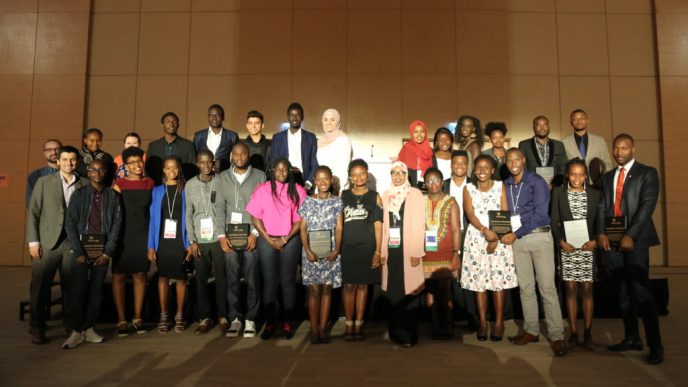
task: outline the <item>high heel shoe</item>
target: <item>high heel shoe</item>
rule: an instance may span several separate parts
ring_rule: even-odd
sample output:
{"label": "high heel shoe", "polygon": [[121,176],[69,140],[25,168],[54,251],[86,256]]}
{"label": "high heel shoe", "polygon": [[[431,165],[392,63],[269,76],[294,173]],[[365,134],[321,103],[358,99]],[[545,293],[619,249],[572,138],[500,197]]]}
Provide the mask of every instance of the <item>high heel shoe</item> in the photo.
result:
{"label": "high heel shoe", "polygon": [[504,323],[500,323],[502,324],[496,324],[494,325],[492,334],[490,336],[490,340],[494,342],[498,342],[502,340],[504,331],[505,330]]}
{"label": "high heel shoe", "polygon": [[487,334],[488,329],[486,325],[484,329],[482,324],[480,324],[480,326],[476,333],[477,340],[480,341],[486,341],[488,337]]}

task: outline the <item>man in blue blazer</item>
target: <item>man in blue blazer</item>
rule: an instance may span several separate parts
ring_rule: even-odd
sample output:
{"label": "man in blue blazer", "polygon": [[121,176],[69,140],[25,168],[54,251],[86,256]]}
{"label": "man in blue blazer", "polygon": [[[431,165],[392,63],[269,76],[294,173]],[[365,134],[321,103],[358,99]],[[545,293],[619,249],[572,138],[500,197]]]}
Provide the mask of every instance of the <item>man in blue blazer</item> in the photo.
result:
{"label": "man in blue blazer", "polygon": [[[643,345],[639,334],[638,315],[642,318],[648,346],[650,350],[646,361],[651,364],[661,363],[664,358],[656,302],[649,283],[649,247],[660,244],[652,217],[659,196],[659,181],[657,169],[634,161],[635,146],[633,138],[627,134],[618,134],[613,143],[613,155],[618,167],[609,171],[602,176],[602,196],[598,211],[603,214],[597,228],[604,231],[598,236],[598,244],[603,251],[604,257],[618,289],[619,306],[622,314],[625,334],[623,341],[607,348],[612,351],[643,350]],[[626,229],[616,248],[612,248],[606,232],[605,217],[626,217]]]}
{"label": "man in blue blazer", "polygon": [[288,130],[277,132],[272,139],[272,145],[269,158],[272,163],[280,158],[288,158],[292,166],[296,183],[303,184],[307,190],[313,185],[314,173],[318,166],[317,155],[317,142],[316,135],[301,128],[304,116],[303,108],[299,103],[295,102],[290,104],[287,110],[287,116],[290,126]]}
{"label": "man in blue blazer", "polygon": [[234,144],[238,141],[238,137],[237,133],[223,127],[224,115],[224,110],[222,106],[218,104],[212,104],[208,110],[208,119],[209,127],[200,130],[195,133],[193,140],[196,152],[198,154],[201,150],[208,149],[213,153],[215,162],[214,169],[216,174],[229,168],[230,164],[229,157]]}

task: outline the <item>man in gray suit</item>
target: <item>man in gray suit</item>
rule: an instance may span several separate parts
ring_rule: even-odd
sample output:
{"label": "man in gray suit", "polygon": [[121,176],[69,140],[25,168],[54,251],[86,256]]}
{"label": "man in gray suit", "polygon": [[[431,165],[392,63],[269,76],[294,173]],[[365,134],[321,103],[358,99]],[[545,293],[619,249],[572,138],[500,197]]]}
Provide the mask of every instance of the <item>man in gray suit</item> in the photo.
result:
{"label": "man in gray suit", "polygon": [[551,185],[558,186],[564,182],[563,178],[567,161],[567,157],[563,142],[549,138],[550,130],[549,121],[547,117],[541,115],[534,118],[533,123],[534,137],[519,142],[518,148],[522,151],[526,159],[526,169],[531,172],[539,174]]}
{"label": "man in gray suit", "polygon": [[65,214],[72,193],[78,189],[88,184],[88,180],[80,177],[75,173],[80,152],[72,146],[62,146],[58,152],[59,172],[39,178],[32,192],[28,208],[27,223],[27,240],[32,261],[32,277],[30,289],[30,300],[32,343],[41,344],[46,342],[45,330],[52,282],[56,272],[59,267],[63,296],[63,310],[66,318],[69,313],[69,274],[71,268],[69,254],[69,244],[65,228]]}
{"label": "man in gray suit", "polygon": [[[589,170],[591,180],[614,167],[612,162],[607,144],[603,138],[588,132],[587,128],[590,121],[586,112],[581,109],[575,109],[570,116],[570,122],[575,132],[563,139],[567,157],[569,160],[578,157],[584,160]],[[602,167],[600,172],[595,168],[591,168],[591,163],[595,158],[602,162]]]}

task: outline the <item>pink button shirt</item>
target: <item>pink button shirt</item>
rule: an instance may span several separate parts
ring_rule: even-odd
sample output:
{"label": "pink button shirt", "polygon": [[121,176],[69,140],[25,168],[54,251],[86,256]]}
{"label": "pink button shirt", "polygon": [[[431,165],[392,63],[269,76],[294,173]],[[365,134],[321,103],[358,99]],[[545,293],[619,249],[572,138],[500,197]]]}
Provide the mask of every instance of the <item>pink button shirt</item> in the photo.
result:
{"label": "pink button shirt", "polygon": [[253,216],[262,220],[267,233],[272,236],[283,236],[288,235],[291,230],[293,224],[297,222],[301,219],[298,213],[298,209],[305,199],[306,195],[305,190],[299,185],[295,185],[299,196],[299,202],[296,206],[290,199],[288,193],[288,185],[283,183],[275,182],[276,186],[276,195],[273,196],[270,182],[268,181],[259,185],[255,190],[246,208],[247,212]]}

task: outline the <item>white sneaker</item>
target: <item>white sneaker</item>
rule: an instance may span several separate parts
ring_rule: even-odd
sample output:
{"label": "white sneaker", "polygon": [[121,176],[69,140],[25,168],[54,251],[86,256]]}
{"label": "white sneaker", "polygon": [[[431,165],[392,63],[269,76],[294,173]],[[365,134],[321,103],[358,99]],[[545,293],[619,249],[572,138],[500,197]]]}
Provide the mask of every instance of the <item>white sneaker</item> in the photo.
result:
{"label": "white sneaker", "polygon": [[72,331],[71,335],[68,338],[63,344],[62,347],[64,349],[73,349],[77,347],[84,341],[84,337],[82,332]]}
{"label": "white sneaker", "polygon": [[255,324],[254,322],[250,320],[246,320],[245,325],[245,327],[243,333],[243,337],[246,338],[254,338],[256,333]]}
{"label": "white sneaker", "polygon": [[241,329],[242,325],[241,321],[240,321],[236,318],[235,318],[230,325],[229,329],[227,330],[226,337],[233,338],[239,337],[239,333]]}
{"label": "white sneaker", "polygon": [[103,336],[99,335],[94,329],[92,326],[91,328],[89,328],[85,331],[83,336],[84,336],[85,341],[92,343],[100,343],[104,341]]}

